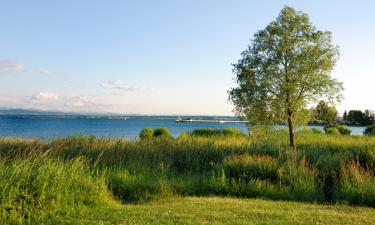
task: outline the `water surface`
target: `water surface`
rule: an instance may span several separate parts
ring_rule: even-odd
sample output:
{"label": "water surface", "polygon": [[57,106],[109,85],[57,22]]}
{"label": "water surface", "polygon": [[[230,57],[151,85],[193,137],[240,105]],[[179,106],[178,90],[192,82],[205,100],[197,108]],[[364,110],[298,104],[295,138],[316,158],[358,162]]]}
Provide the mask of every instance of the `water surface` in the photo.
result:
{"label": "water surface", "polygon": [[[85,134],[94,135],[98,137],[103,137],[126,138],[132,139],[137,137],[141,129],[145,127],[149,127],[153,128],[160,127],[168,127],[175,137],[184,132],[189,132],[197,128],[214,128],[233,127],[238,128],[247,134],[247,128],[244,123],[240,123],[194,122],[175,123],[175,117],[130,117],[126,119],[122,117],[86,117],[78,116],[79,117],[65,116],[0,116],[0,136],[17,137],[27,137],[25,138],[35,137],[45,139],[51,139],[66,136],[80,134]],[[366,127],[350,127],[353,135],[361,135]],[[317,128],[323,130],[323,126],[308,126]],[[226,116],[225,120],[234,119]],[[207,117],[204,119],[216,119],[212,117]],[[282,128],[287,126],[277,126]]]}

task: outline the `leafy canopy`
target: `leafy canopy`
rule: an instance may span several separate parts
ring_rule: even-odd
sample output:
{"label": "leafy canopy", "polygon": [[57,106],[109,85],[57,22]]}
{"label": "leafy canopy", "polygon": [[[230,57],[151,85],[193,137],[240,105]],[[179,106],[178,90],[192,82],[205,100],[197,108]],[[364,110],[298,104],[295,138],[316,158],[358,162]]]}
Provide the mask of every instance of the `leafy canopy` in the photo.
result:
{"label": "leafy canopy", "polygon": [[342,84],[331,77],[330,73],[334,66],[338,57],[338,48],[332,44],[331,33],[317,30],[310,22],[308,15],[297,11],[290,7],[284,7],[276,20],[267,25],[265,29],[257,32],[247,49],[241,55],[241,59],[234,65],[235,80],[239,87],[229,90],[229,99],[235,106],[237,114],[247,116],[251,124],[270,125],[285,122],[289,116],[292,124],[305,124],[309,118],[308,111],[304,108],[320,99],[325,99],[332,102],[341,99]]}
{"label": "leafy canopy", "polygon": [[329,123],[333,123],[335,120],[337,116],[337,111],[335,107],[336,106],[331,106],[326,102],[322,100],[322,102],[321,100],[313,111],[314,119],[327,122]]}

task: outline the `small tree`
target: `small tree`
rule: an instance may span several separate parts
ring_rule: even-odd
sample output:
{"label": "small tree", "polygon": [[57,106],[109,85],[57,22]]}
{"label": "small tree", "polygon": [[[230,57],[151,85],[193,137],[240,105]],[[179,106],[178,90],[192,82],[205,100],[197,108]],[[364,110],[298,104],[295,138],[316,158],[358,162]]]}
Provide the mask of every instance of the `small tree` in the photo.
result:
{"label": "small tree", "polygon": [[375,125],[371,125],[369,126],[364,130],[363,134],[366,135],[371,136],[375,136]]}
{"label": "small tree", "polygon": [[308,111],[304,108],[320,99],[325,99],[332,101],[341,99],[342,84],[329,75],[335,64],[338,54],[338,48],[332,45],[331,33],[317,30],[310,22],[308,15],[296,11],[290,7],[284,7],[276,20],[269,23],[265,29],[257,32],[250,46],[241,54],[242,58],[234,66],[235,80],[238,86],[229,91],[229,99],[235,106],[235,110],[237,114],[246,116],[252,125],[270,125],[284,122],[288,123],[290,144],[291,148],[295,150],[295,141],[294,132],[295,126],[305,124],[309,118]]}
{"label": "small tree", "polygon": [[315,119],[324,121],[328,123],[333,123],[335,120],[337,116],[337,111],[335,107],[333,106],[331,106],[326,102],[322,100],[321,100],[316,107],[314,111],[314,115]]}

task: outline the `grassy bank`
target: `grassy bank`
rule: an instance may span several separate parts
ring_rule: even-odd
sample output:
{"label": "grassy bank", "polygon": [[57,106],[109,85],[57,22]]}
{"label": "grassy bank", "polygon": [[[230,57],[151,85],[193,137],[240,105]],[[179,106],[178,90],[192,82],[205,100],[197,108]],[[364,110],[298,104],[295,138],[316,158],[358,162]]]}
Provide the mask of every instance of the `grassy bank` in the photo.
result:
{"label": "grassy bank", "polygon": [[[0,139],[0,152],[1,220],[9,222],[22,222],[49,221],[53,218],[66,218],[95,209],[99,211],[104,209],[120,207],[118,202],[129,203],[142,202],[142,205],[128,205],[135,209],[154,206],[151,202],[183,196],[228,196],[240,198],[259,198],[273,200],[298,201],[329,204],[338,203],[375,207],[375,137],[365,137],[339,136],[320,134],[309,131],[302,131],[297,134],[298,149],[296,162],[292,162],[288,144],[288,134],[284,131],[254,131],[250,137],[241,134],[231,135],[224,134],[212,135],[206,131],[184,134],[175,139],[167,137],[156,137],[135,141],[115,139],[100,139],[90,136],[76,136],[48,141],[6,138]],[[183,198],[183,201],[190,201],[196,198]],[[211,200],[202,198],[205,202]]]}

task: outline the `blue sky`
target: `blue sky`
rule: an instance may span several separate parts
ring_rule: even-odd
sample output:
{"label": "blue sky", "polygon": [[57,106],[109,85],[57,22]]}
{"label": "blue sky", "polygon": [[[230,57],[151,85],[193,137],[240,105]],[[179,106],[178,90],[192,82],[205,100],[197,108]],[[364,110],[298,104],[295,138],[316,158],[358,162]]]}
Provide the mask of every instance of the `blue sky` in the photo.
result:
{"label": "blue sky", "polygon": [[374,53],[375,49],[375,1],[325,1],[321,0],[311,1],[208,1],[108,1],[76,1],[37,1],[3,0],[0,9],[0,107],[16,107],[66,111],[156,114],[185,114],[232,115],[232,107],[227,101],[227,90],[234,86],[232,68],[231,64],[236,62],[256,31],[262,29],[272,20],[276,18],[283,6],[288,5],[309,14],[312,22],[319,29],[333,32],[334,42],[340,46],[340,59],[332,75],[345,83],[344,100],[338,107],[341,112],[345,109],[375,109],[374,93],[375,75]]}

